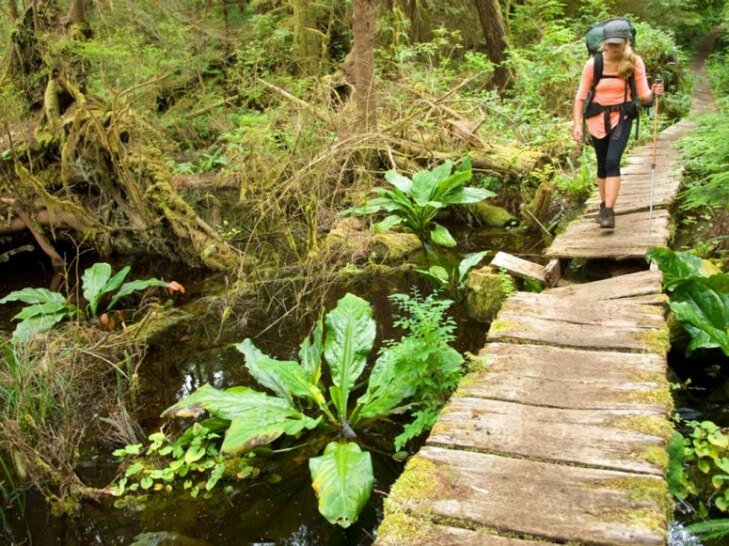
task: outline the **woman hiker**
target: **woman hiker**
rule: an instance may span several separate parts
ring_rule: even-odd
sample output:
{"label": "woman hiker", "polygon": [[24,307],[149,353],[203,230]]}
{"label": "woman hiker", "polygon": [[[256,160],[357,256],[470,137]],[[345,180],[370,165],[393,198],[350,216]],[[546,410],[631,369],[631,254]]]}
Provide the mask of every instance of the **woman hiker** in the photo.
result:
{"label": "woman hiker", "polygon": [[[603,72],[594,91],[594,96],[585,114],[586,122],[597,157],[597,179],[601,200],[600,211],[598,219],[601,228],[615,228],[614,208],[620,188],[620,161],[631,131],[632,121],[637,112],[630,88],[634,88],[638,99],[645,104],[651,103],[655,95],[662,95],[664,86],[657,83],[649,88],[646,76],[646,69],[642,58],[633,52],[630,42],[630,26],[624,19],[607,22],[603,29],[603,44],[601,51],[603,62]],[[583,142],[583,113],[588,94],[592,88],[595,60],[594,56],[586,62],[574,104],[572,136],[577,143]],[[629,85],[629,77],[634,74],[634,85]]]}

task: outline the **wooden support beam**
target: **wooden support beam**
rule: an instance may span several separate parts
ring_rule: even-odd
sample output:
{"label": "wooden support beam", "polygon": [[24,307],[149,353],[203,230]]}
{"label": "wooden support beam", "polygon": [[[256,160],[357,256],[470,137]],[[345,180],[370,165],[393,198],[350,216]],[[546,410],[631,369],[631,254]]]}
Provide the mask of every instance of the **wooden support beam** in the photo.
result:
{"label": "wooden support beam", "polygon": [[491,267],[504,269],[510,274],[517,277],[536,280],[544,284],[547,282],[546,278],[545,267],[541,265],[522,259],[504,252],[499,251],[490,263]]}

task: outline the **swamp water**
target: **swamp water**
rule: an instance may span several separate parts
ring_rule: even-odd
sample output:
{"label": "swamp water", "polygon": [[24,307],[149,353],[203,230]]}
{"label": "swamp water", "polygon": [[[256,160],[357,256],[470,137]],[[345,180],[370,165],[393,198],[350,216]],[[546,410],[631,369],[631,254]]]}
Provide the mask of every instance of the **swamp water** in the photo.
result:
{"label": "swamp water", "polygon": [[[256,458],[259,476],[232,483],[233,492],[223,493],[223,481],[213,491],[212,499],[192,498],[177,485],[173,492],[150,494],[144,502],[115,509],[112,498],[83,502],[78,514],[54,517],[45,501],[33,492],[24,498],[24,512],[8,514],[9,533],[4,535],[11,544],[70,546],[93,544],[112,545],[138,545],[173,544],[183,546],[222,545],[338,545],[371,544],[382,516],[382,501],[405,464],[391,458],[393,438],[401,431],[402,421],[386,423],[365,437],[363,446],[372,452],[375,480],[372,496],[356,523],[346,530],[328,523],[318,512],[308,466],[308,457],[319,454],[296,450]],[[166,408],[207,382],[220,389],[242,384],[257,387],[245,368],[243,355],[229,345],[250,336],[263,351],[280,359],[295,358],[299,344],[306,336],[316,315],[310,312],[311,320],[285,320],[271,328],[267,314],[254,311],[236,327],[239,317],[231,317],[222,331],[218,320],[193,320],[172,328],[150,347],[139,371],[139,383],[132,415],[143,426],[145,437],[167,422],[158,416]],[[392,329],[393,315],[397,310],[386,296],[396,292],[407,293],[417,287],[422,294],[430,291],[425,279],[413,272],[385,278],[375,277],[332,290],[325,300],[329,310],[344,293],[351,290],[371,303],[378,329],[377,342],[402,335]],[[91,438],[84,446],[77,472],[84,482],[97,487],[107,487],[120,467],[110,452],[115,448]],[[474,233],[468,245],[526,254],[540,251],[539,241],[509,231],[492,229]],[[454,305],[450,311],[457,324],[455,347],[460,353],[476,353],[483,345],[487,325],[467,318],[463,309]],[[26,286],[47,286],[48,278],[33,259],[4,272],[1,295]],[[160,264],[132,265],[132,278],[155,276],[178,280],[187,286],[189,302],[196,298],[196,273],[179,269],[172,271]],[[34,266],[40,278],[30,281],[23,269]],[[7,330],[12,314],[1,315]]]}

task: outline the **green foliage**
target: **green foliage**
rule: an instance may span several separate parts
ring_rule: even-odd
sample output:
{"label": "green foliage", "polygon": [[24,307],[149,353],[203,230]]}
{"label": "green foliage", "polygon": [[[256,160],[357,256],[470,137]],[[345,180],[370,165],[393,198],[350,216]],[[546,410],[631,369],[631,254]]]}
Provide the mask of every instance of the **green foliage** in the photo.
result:
{"label": "green foliage", "polygon": [[687,348],[687,353],[699,348],[719,348],[729,357],[729,274],[723,273],[710,262],[686,253],[674,252],[666,248],[655,248],[648,253],[647,260],[655,260],[664,275],[664,288],[670,295],[670,306],[679,322],[690,335],[692,339]]}
{"label": "green foliage", "polygon": [[390,213],[386,218],[374,226],[376,231],[387,231],[401,224],[417,235],[424,244],[432,243],[449,248],[456,246],[456,242],[446,228],[433,221],[438,211],[451,205],[474,203],[496,195],[489,190],[471,187],[464,187],[464,183],[472,177],[470,160],[465,160],[457,171],[452,173],[454,163],[447,161],[432,170],[423,170],[414,174],[412,180],[392,170],[386,173],[385,177],[393,189],[379,188],[375,190],[379,197],[369,200],[363,207],[346,209],[340,214],[347,215],[361,216],[383,212]]}
{"label": "green foliage", "polygon": [[[693,465],[700,473],[709,478],[713,491],[711,495],[711,500],[716,507],[723,512],[729,511],[729,438],[721,431],[717,425],[709,421],[688,421],[684,424],[689,428],[688,433],[684,439],[684,455],[686,463]],[[686,492],[696,495],[698,488],[690,480],[686,480]]]}
{"label": "green foliage", "polygon": [[700,535],[703,540],[718,540],[729,536],[729,518],[723,519],[715,519],[702,521],[688,526],[685,528],[692,532]]}
{"label": "green foliage", "polygon": [[582,150],[576,166],[569,157],[566,160],[568,169],[567,173],[557,172],[553,179],[559,193],[577,202],[584,202],[593,190],[595,185],[596,174],[594,156],[594,152],[590,149],[586,147]]}
{"label": "green foliage", "polygon": [[[409,333],[399,341],[386,343],[372,370],[365,392],[350,411],[349,400],[374,345],[376,329],[370,305],[352,293],[341,298],[334,309],[318,321],[311,333],[300,345],[299,362],[277,360],[264,354],[248,339],[235,346],[245,357],[245,365],[255,380],[275,394],[274,396],[245,387],[235,387],[222,391],[206,384],[165,411],[163,415],[171,417],[195,417],[206,411],[223,422],[224,438],[220,451],[221,455],[238,455],[268,444],[285,435],[297,437],[310,430],[336,431],[348,440],[356,438],[355,430],[392,413],[403,411],[402,402],[410,397],[412,406],[422,411],[442,406],[447,392],[454,388],[460,373],[462,357],[447,344],[453,340],[454,323],[443,315],[451,302],[436,300],[431,297],[421,301],[401,294],[390,297],[411,315],[399,317],[395,324]],[[320,511],[331,522],[346,527],[355,522],[371,491],[373,479],[370,455],[352,442],[329,443],[322,457],[312,458],[310,466]],[[323,361],[327,364],[331,384],[327,389],[321,382]],[[410,438],[424,429],[407,431]],[[316,418],[309,416],[312,411],[319,414]],[[328,392],[331,402],[324,395]]]}
{"label": "green foliage", "polygon": [[330,442],[325,449],[323,455],[309,459],[309,464],[313,487],[319,499],[319,511],[330,523],[339,525],[345,528],[350,526],[354,520],[364,507],[370,496],[374,481],[374,476],[370,453],[362,451],[357,444],[349,442]]}
{"label": "green foliage", "polygon": [[[13,334],[14,339],[25,341],[38,334],[49,330],[56,324],[66,318],[80,318],[83,314],[77,306],[68,303],[62,294],[43,288],[24,288],[10,293],[0,300],[0,304],[18,301],[28,304],[12,319],[20,321]],[[154,278],[124,282],[131,269],[128,265],[112,276],[112,268],[108,263],[98,262],[84,271],[82,278],[82,287],[83,295],[87,302],[86,316],[92,319],[97,319],[100,305],[104,297],[116,291],[105,310],[110,310],[123,298],[135,292],[144,290],[150,287],[172,287],[171,283]]]}
{"label": "green foliage", "polygon": [[445,291],[458,301],[462,299],[469,273],[490,251],[483,251],[467,255],[458,265],[450,271],[441,265],[434,265],[425,270],[416,268],[416,272],[428,278],[436,289],[440,291]]}
{"label": "green foliage", "polygon": [[239,480],[259,473],[257,469],[246,464],[246,459],[239,460],[237,465],[231,465],[230,460],[221,455],[217,447],[218,432],[226,427],[226,423],[212,418],[202,423],[196,423],[177,439],[172,439],[162,432],[153,433],[148,438],[150,445],[144,450],[142,444],[131,444],[114,451],[113,455],[121,461],[129,462],[123,474],[112,487],[111,491],[114,496],[121,497],[134,493],[143,493],[157,491],[171,491],[175,483],[182,481],[182,488],[195,498],[203,491],[205,498],[210,498],[213,489],[224,475],[235,475]]}

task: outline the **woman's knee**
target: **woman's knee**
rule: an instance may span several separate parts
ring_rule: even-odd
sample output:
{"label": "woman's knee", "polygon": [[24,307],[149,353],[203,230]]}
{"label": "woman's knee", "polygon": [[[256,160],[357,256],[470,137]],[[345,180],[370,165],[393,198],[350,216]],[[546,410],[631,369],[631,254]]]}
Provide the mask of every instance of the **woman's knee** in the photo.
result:
{"label": "woman's knee", "polygon": [[605,177],[613,177],[620,176],[620,157],[612,158],[608,157],[605,163]]}

